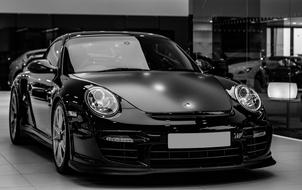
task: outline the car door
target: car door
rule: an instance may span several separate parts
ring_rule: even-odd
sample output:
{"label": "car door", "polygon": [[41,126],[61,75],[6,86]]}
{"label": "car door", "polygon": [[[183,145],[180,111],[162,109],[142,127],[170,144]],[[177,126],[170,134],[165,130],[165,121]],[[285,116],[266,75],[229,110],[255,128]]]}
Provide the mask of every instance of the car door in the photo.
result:
{"label": "car door", "polygon": [[[42,73],[44,72],[37,73],[31,72],[29,79],[28,77],[29,92],[31,100],[31,104],[34,117],[36,126],[37,129],[45,135],[49,137],[51,136],[51,114],[52,98],[57,86],[54,80],[56,76],[56,72],[50,72]],[[60,56],[62,49],[62,41],[60,40],[53,43],[48,50],[45,57],[49,62],[53,66],[57,68]]]}

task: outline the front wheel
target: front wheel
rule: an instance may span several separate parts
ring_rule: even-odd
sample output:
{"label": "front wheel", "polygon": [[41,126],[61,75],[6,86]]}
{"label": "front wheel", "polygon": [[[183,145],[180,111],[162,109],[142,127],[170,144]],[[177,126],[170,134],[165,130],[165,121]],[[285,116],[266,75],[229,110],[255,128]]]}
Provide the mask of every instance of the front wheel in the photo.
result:
{"label": "front wheel", "polygon": [[69,132],[67,126],[66,112],[62,102],[58,102],[55,107],[52,118],[52,145],[54,162],[58,172],[62,174],[64,174],[69,173],[70,169],[68,165],[69,159],[70,150],[69,145]]}
{"label": "front wheel", "polygon": [[18,145],[23,144],[24,140],[21,127],[22,127],[21,122],[21,115],[22,115],[20,111],[21,110],[20,107],[19,97],[16,89],[14,87],[11,91],[10,105],[9,108],[9,129],[11,142],[16,145]]}

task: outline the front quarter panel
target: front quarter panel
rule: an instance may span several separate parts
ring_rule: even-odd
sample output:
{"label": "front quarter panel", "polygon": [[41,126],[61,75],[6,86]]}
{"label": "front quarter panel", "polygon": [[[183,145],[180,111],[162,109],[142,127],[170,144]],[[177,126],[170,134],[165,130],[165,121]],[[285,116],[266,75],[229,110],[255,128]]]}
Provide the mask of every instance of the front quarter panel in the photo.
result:
{"label": "front quarter panel", "polygon": [[238,83],[232,80],[217,76],[215,76],[215,77],[225,89],[231,89],[233,85],[234,86],[238,84]]}
{"label": "front quarter panel", "polygon": [[[263,121],[267,122],[266,119],[267,121],[266,113],[265,109],[263,105],[262,106],[257,112],[253,113],[246,110],[235,100],[232,98],[231,97],[232,101],[232,105],[233,109],[234,109],[239,112],[243,114],[245,117],[249,118],[258,122],[262,122]],[[215,76],[215,77],[221,84],[225,90],[229,90],[234,86],[238,85],[238,83],[232,80],[221,77]]]}
{"label": "front quarter panel", "polygon": [[71,78],[68,76],[62,76],[62,87],[58,93],[54,98],[54,102],[53,107],[57,101],[63,101],[66,109],[68,122],[68,128],[70,132],[71,155],[71,159],[75,160],[74,159],[75,154],[81,155],[85,155],[85,157],[99,157],[99,151],[97,148],[95,139],[94,135],[93,120],[92,115],[89,110],[85,103],[84,98],[85,92],[87,88],[91,83],[84,81]]}

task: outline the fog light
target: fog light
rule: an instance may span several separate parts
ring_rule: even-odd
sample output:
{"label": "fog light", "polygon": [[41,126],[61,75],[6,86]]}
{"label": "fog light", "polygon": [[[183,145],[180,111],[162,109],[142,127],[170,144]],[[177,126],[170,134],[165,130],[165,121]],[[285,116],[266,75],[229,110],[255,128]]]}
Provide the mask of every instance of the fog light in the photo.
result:
{"label": "fog light", "polygon": [[128,136],[107,136],[104,138],[106,141],[113,142],[128,143],[133,143],[134,141],[133,139]]}
{"label": "fog light", "polygon": [[258,132],[260,131],[256,132],[258,131],[254,131],[253,136],[253,138],[261,137],[266,135],[266,132],[264,131]]}

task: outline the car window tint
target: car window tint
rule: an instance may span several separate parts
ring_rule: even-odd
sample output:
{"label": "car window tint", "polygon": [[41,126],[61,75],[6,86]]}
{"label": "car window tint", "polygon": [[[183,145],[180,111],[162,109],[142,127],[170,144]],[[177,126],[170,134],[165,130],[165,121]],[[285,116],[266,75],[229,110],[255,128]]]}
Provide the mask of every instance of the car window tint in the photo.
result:
{"label": "car window tint", "polygon": [[139,42],[136,38],[130,36],[122,37],[115,37],[97,37],[79,38],[71,40],[67,43],[67,47],[72,65],[75,72],[81,72],[100,71],[118,68],[130,68],[149,69]]}
{"label": "car window tint", "polygon": [[94,37],[76,38],[69,40],[66,45],[69,56],[72,69],[75,73],[81,72],[108,71],[116,70],[116,71],[133,69],[146,70],[171,71],[197,71],[196,67],[193,66],[194,63],[186,55],[175,43],[167,39],[161,38],[149,37],[119,36],[106,36],[98,37],[92,36]]}
{"label": "car window tint", "polygon": [[139,40],[141,44],[144,53],[149,66],[150,70],[171,71],[196,71],[196,68],[194,68],[193,63],[176,44],[169,40],[168,39],[156,38],[139,37]]}
{"label": "car window tint", "polygon": [[50,47],[50,48],[46,58],[49,60],[50,64],[52,64],[52,65],[57,67],[58,63],[59,56],[61,52],[62,48],[62,42],[61,40],[56,42]]}

